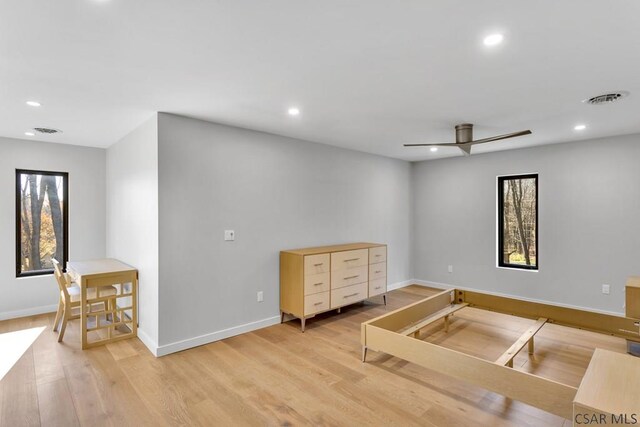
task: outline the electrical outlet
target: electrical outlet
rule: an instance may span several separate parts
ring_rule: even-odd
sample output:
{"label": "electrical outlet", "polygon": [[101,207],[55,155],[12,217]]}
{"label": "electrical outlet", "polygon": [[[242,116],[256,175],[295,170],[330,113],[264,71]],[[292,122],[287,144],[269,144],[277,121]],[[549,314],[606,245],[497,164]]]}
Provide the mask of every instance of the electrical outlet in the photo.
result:
{"label": "electrical outlet", "polygon": [[610,294],[610,285],[606,284],[603,284],[602,287],[602,293],[607,295]]}
{"label": "electrical outlet", "polygon": [[263,302],[264,300],[264,296],[263,291],[258,291],[257,294],[257,302]]}
{"label": "electrical outlet", "polygon": [[451,265],[448,266],[448,271],[449,273],[453,273],[453,266]]}
{"label": "electrical outlet", "polygon": [[235,239],[235,234],[234,230],[225,230],[224,233],[224,240],[227,241],[234,241]]}

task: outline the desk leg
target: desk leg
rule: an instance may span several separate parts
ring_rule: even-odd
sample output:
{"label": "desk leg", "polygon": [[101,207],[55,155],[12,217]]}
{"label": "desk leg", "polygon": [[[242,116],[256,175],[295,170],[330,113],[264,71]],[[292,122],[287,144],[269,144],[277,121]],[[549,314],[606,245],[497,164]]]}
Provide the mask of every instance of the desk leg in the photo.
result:
{"label": "desk leg", "polygon": [[87,283],[86,279],[82,276],[80,285],[81,291],[80,318],[81,320],[81,342],[83,350],[87,348],[87,311]]}
{"label": "desk leg", "polygon": [[137,337],[138,320],[137,305],[137,295],[138,281],[137,272],[133,272],[131,280],[132,288],[132,332],[134,337]]}

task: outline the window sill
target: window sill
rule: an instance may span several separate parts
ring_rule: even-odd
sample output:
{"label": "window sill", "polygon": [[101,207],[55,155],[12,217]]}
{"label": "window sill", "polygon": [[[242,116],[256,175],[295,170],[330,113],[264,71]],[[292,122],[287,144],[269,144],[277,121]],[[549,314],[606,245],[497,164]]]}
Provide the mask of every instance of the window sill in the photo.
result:
{"label": "window sill", "polygon": [[496,267],[497,269],[501,269],[515,271],[529,272],[538,273],[539,271],[539,269],[528,269],[511,267],[497,266]]}
{"label": "window sill", "polygon": [[43,271],[41,272],[37,272],[24,274],[18,275],[17,274],[16,279],[21,279],[38,277],[47,276],[53,275],[53,271]]}

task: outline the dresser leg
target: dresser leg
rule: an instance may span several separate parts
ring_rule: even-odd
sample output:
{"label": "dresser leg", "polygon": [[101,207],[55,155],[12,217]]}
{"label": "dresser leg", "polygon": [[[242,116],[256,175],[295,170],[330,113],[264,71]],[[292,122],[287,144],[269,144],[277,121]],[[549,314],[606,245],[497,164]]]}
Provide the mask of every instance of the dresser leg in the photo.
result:
{"label": "dresser leg", "polygon": [[338,314],[341,313],[341,308],[338,308],[337,311]]}
{"label": "dresser leg", "polygon": [[387,304],[387,298],[385,293],[383,296],[384,305],[386,306]]}
{"label": "dresser leg", "polygon": [[285,322],[284,321],[284,319],[285,313],[281,311],[281,323]]}
{"label": "dresser leg", "polygon": [[366,360],[367,348],[366,346],[362,346],[362,361],[364,364]]}
{"label": "dresser leg", "polygon": [[304,334],[305,330],[305,320],[306,320],[305,318],[301,318],[301,330]]}

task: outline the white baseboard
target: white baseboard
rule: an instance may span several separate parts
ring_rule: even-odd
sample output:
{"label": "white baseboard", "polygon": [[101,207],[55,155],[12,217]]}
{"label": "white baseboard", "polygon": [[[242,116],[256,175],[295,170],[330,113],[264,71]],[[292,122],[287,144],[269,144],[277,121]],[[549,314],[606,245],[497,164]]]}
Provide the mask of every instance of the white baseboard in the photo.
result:
{"label": "white baseboard", "polygon": [[462,290],[474,291],[496,296],[509,298],[513,298],[525,301],[544,304],[552,305],[567,308],[588,311],[607,315],[624,316],[624,313],[597,309],[589,307],[585,307],[544,300],[525,297],[517,295],[507,294],[489,291],[483,289],[457,286],[444,283],[415,279],[411,282],[417,285],[440,289],[447,289],[454,288]]}
{"label": "white baseboard", "polygon": [[1,312],[0,315],[0,321],[29,316],[43,314],[47,313],[56,312],[58,307],[57,304],[43,306],[33,307],[20,310]]}
{"label": "white baseboard", "polygon": [[156,342],[142,329],[138,328],[137,332],[137,336],[150,351],[154,356],[158,357],[158,347],[157,342]]}
{"label": "white baseboard", "polygon": [[276,316],[264,319],[233,327],[192,338],[164,345],[158,346],[155,355],[158,357],[217,341],[244,333],[250,332],[259,329],[280,323],[280,316]]}
{"label": "white baseboard", "polygon": [[393,284],[391,284],[387,286],[387,290],[390,291],[402,288],[410,285],[414,283],[415,282],[412,278],[411,280],[401,281],[403,282],[397,282]]}

